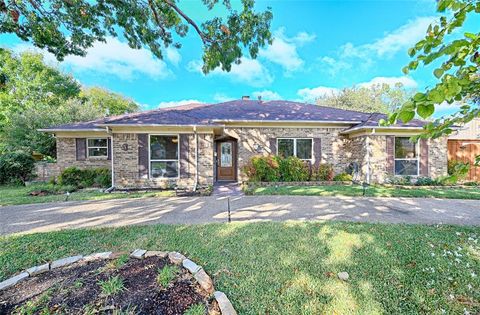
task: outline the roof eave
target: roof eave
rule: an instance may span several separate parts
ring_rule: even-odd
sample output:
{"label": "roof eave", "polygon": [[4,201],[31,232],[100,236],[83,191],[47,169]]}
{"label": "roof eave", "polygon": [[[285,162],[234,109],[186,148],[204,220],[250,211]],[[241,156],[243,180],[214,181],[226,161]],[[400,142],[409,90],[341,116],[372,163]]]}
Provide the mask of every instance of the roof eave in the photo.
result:
{"label": "roof eave", "polygon": [[375,129],[400,130],[421,130],[425,129],[423,127],[413,126],[366,126],[362,126],[360,127],[356,127],[340,132],[343,134],[347,134],[355,131],[362,130],[371,129]]}
{"label": "roof eave", "polygon": [[345,121],[323,120],[266,120],[268,119],[262,120],[248,120],[226,119],[213,119],[212,122],[237,123],[257,123],[261,122],[284,123],[312,123],[333,124],[348,124],[346,125],[359,124],[363,122],[361,121]]}
{"label": "roof eave", "polygon": [[91,131],[97,132],[100,131],[107,131],[103,128],[74,128],[76,129],[68,128],[53,128],[51,129],[37,129],[37,131],[44,132],[72,132]]}

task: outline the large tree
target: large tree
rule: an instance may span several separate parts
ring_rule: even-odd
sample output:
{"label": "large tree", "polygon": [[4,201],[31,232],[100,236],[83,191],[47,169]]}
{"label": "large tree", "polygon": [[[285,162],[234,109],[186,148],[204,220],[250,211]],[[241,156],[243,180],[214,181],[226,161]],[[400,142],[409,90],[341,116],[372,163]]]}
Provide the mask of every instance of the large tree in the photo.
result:
{"label": "large tree", "polygon": [[112,92],[100,87],[91,87],[89,88],[84,88],[80,93],[80,98],[86,103],[88,103],[88,108],[95,108],[102,112],[104,116],[118,115],[128,113],[134,112],[139,110],[139,105],[133,100],[116,93]]}
{"label": "large tree", "polygon": [[[252,58],[256,57],[260,47],[271,43],[270,25],[272,17],[270,8],[263,12],[254,12],[255,0],[241,0],[241,11],[234,10],[229,0],[220,1],[226,10],[224,17],[216,17],[202,21],[195,21],[195,18],[187,14],[178,0],[60,0],[45,1],[37,0],[0,0],[0,33],[11,33],[26,41],[31,41],[35,46],[46,49],[61,60],[67,55],[85,55],[87,50],[96,41],[105,41],[108,36],[118,37],[120,32],[132,48],[148,47],[157,58],[163,58],[162,50],[171,45],[178,48],[181,46],[179,39],[186,36],[190,28],[198,35],[203,45],[204,73],[219,67],[229,72],[233,63],[239,63],[245,49]],[[203,4],[210,10],[218,5],[219,0],[202,0]]]}
{"label": "large tree", "polygon": [[355,86],[342,89],[338,93],[334,93],[320,97],[316,101],[318,105],[323,105],[338,108],[366,112],[370,112],[389,113],[399,108],[411,95],[411,91],[404,89],[402,85],[398,84],[392,87],[386,84],[378,84],[368,87],[361,87]]}

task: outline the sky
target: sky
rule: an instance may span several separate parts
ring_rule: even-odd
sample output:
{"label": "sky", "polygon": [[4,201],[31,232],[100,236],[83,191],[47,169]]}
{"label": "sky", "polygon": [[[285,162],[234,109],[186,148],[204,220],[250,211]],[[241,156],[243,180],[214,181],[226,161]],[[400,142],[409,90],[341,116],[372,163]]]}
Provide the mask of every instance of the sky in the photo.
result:
{"label": "sky", "polygon": [[[261,49],[257,60],[244,55],[241,65],[235,65],[229,73],[216,70],[207,75],[201,74],[201,41],[193,31],[183,40],[181,49],[170,48],[165,51],[163,60],[156,59],[147,49],[133,50],[121,39],[109,38],[106,44],[97,42],[88,52],[87,57],[69,56],[59,65],[51,56],[46,56],[48,62],[57,65],[75,77],[85,86],[101,86],[134,99],[145,109],[149,109],[193,102],[210,103],[238,99],[245,95],[266,100],[279,99],[312,102],[318,97],[327,93],[333,93],[342,87],[367,86],[376,83],[394,84],[400,81],[407,88],[422,90],[436,83],[431,68],[420,68],[406,77],[401,70],[409,61],[407,50],[423,37],[427,28],[438,16],[435,10],[435,1],[424,0],[420,1],[311,1],[286,0],[264,1],[256,0],[256,9],[261,10],[271,6],[273,13],[272,29],[274,36],[273,45]],[[220,12],[221,7],[210,13],[196,0],[180,0],[180,7],[199,22]],[[1,35],[0,45],[19,52],[32,49],[31,44],[20,40],[12,35]],[[478,29],[478,20],[467,19],[464,29]],[[441,106],[436,116],[453,111],[447,106]]]}

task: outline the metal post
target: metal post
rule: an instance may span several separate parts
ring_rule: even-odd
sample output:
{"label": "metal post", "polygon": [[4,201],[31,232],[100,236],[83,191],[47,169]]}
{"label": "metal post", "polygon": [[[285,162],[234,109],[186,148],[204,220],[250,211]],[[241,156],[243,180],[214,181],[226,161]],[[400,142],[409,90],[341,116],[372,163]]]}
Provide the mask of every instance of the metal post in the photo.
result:
{"label": "metal post", "polygon": [[227,206],[228,216],[228,220],[229,224],[231,222],[231,218],[230,205],[230,197],[227,197]]}

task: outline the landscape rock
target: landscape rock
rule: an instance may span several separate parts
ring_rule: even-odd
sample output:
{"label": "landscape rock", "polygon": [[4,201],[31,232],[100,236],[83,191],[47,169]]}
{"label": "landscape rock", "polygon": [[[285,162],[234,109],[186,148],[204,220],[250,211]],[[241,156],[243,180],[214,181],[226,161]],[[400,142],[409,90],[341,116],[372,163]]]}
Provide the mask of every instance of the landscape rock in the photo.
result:
{"label": "landscape rock", "polygon": [[184,259],[182,263],[183,267],[187,269],[190,273],[195,274],[202,269],[201,267],[194,262],[188,259]]}
{"label": "landscape rock", "polygon": [[346,272],[339,272],[341,273],[337,273],[339,274],[337,275],[340,280],[347,281],[349,278],[349,274]]}
{"label": "landscape rock", "polygon": [[209,275],[202,269],[200,269],[196,274],[195,272],[194,277],[199,284],[207,293],[212,294],[214,291],[213,283]]}
{"label": "landscape rock", "polygon": [[2,282],[0,282],[0,290],[2,290],[15,285],[16,284],[20,281],[30,276],[29,275],[27,272],[23,272]]}
{"label": "landscape rock", "polygon": [[87,262],[103,259],[111,259],[113,253],[111,252],[101,252],[99,253],[95,253],[84,257],[83,260]]}
{"label": "landscape rock", "polygon": [[219,305],[221,312],[222,315],[237,315],[237,313],[233,307],[233,306],[227,297],[224,293],[219,291],[214,291],[214,296],[216,300]]}
{"label": "landscape rock", "polygon": [[141,249],[137,249],[133,251],[130,255],[132,257],[138,259],[143,259],[145,254],[148,251]]}
{"label": "landscape rock", "polygon": [[170,262],[174,264],[178,265],[182,264],[183,260],[187,258],[183,255],[177,252],[170,252],[168,255]]}
{"label": "landscape rock", "polygon": [[44,264],[32,267],[26,270],[27,273],[31,276],[37,275],[48,271],[50,270],[50,265],[51,264],[47,263],[45,264]]}
{"label": "landscape rock", "polygon": [[73,256],[57,260],[53,261],[50,266],[51,269],[53,269],[69,265],[79,261],[84,256],[78,255],[77,256]]}
{"label": "landscape rock", "polygon": [[144,256],[145,258],[150,257],[157,256],[155,257],[166,258],[168,256],[168,252],[162,251],[147,251]]}

